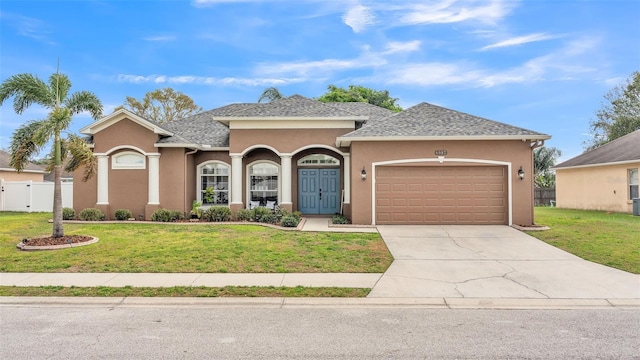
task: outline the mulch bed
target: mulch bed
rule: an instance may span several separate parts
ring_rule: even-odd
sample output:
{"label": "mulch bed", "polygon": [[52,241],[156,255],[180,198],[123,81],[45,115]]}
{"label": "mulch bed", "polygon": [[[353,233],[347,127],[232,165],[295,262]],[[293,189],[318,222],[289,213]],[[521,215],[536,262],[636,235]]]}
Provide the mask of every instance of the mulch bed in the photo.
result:
{"label": "mulch bed", "polygon": [[65,245],[75,243],[80,243],[90,241],[95,238],[90,236],[76,235],[67,235],[62,237],[56,238],[50,237],[46,237],[27,239],[23,240],[22,243],[28,246],[42,246]]}

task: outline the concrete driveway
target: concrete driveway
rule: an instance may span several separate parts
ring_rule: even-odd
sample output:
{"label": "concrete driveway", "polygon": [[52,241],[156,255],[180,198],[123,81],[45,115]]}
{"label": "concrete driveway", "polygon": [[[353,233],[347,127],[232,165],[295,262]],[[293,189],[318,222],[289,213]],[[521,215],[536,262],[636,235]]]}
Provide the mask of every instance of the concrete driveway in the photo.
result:
{"label": "concrete driveway", "polygon": [[416,298],[427,297],[559,299],[640,299],[640,276],[587,261],[556,248],[508,226],[416,226],[385,225],[376,227],[396,260],[374,287],[369,296],[373,298]]}

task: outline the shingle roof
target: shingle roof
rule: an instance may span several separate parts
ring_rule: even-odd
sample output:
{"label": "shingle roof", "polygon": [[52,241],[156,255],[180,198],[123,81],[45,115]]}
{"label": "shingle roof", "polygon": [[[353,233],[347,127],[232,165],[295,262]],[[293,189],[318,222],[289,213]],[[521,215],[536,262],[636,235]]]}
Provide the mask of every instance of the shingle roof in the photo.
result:
{"label": "shingle roof", "polygon": [[[10,155],[7,151],[0,150],[0,169],[5,169],[13,170],[13,168],[9,165],[10,159]],[[45,167],[30,162],[25,166],[24,170],[34,171],[45,172]]]}
{"label": "shingle roof", "polygon": [[364,102],[329,102],[328,105],[347,111],[355,115],[368,116],[369,118],[366,122],[367,126],[377,121],[388,117],[394,114],[394,112],[385,108],[374,105]]}
{"label": "shingle roof", "polygon": [[530,136],[534,139],[542,138],[547,139],[548,135],[483,118],[423,102],[401,112],[345,135],[344,138],[377,137],[457,137],[510,136]]}
{"label": "shingle roof", "polygon": [[603,145],[593,150],[584,153],[557,165],[553,168],[563,168],[601,164],[631,161],[640,161],[640,129]]}
{"label": "shingle roof", "polygon": [[162,138],[157,142],[161,144],[187,144],[208,145],[212,147],[229,147],[229,130],[227,126],[213,119],[213,117],[219,114],[228,114],[246,108],[246,104],[232,104],[223,107],[204,112],[182,119],[168,123],[162,125],[175,134],[173,136]]}
{"label": "shingle roof", "polygon": [[[304,117],[315,118],[338,117],[356,117],[358,116],[346,110],[298,95],[294,95],[289,97],[284,98],[268,103],[261,103],[232,113],[228,115],[219,115],[217,116],[243,117]],[[363,117],[363,120],[367,119]]]}

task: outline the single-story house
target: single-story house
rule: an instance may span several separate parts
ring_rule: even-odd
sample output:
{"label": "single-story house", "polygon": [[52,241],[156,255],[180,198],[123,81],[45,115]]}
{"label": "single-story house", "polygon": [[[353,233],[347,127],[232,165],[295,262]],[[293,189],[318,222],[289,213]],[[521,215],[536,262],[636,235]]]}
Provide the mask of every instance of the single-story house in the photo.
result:
{"label": "single-story house", "polygon": [[558,207],[574,209],[597,210],[632,213],[633,198],[640,198],[639,190],[640,148],[640,129],[559,164],[554,167],[556,174],[556,199]]}
{"label": "single-story house", "polygon": [[10,159],[10,155],[7,151],[0,150],[0,179],[7,181],[27,181],[42,182],[46,173],[45,168],[42,166],[32,163],[28,163],[23,170],[19,173],[12,167],[9,165]]}
{"label": "single-story house", "polygon": [[232,211],[259,206],[275,206],[309,215],[342,213],[356,224],[533,224],[533,176],[532,150],[551,136],[422,102],[397,114],[367,103],[324,103],[297,95],[267,103],[235,103],[165,124],[154,123],[123,109],[115,112],[81,129],[88,137],[98,162],[97,175],[87,182],[74,182],[74,207],[77,212],[88,207],[98,207],[111,219],[116,209],[125,208],[147,220],[157,208],[178,209],[188,213],[194,200],[203,201],[205,206],[218,205],[229,206]]}

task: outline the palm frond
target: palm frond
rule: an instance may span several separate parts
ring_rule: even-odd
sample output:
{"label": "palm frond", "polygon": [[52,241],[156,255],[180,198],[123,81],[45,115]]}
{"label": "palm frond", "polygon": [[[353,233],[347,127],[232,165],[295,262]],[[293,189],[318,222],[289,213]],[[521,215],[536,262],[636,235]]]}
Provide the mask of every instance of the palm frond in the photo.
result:
{"label": "palm frond", "polygon": [[21,114],[22,112],[33,104],[39,104],[50,109],[55,106],[55,98],[51,96],[50,90],[46,83],[37,77],[30,74],[25,73],[15,75],[4,81],[0,86],[0,106],[7,98],[14,96],[13,104],[14,110],[17,114]]}
{"label": "palm frond", "polygon": [[103,109],[102,104],[98,98],[94,93],[87,91],[80,91],[74,93],[68,98],[65,100],[64,105],[71,111],[71,115],[75,115],[85,111],[89,112],[94,119],[94,120],[98,120],[102,115],[102,111]]}
{"label": "palm frond", "polygon": [[69,154],[69,159],[65,167],[65,171],[72,172],[81,166],[84,167],[84,173],[82,181],[85,182],[96,174],[97,170],[97,159],[89,145],[84,139],[76,135],[70,135],[66,138],[66,148]]}
{"label": "palm frond", "polygon": [[46,122],[46,120],[41,120],[39,121],[33,120],[28,122],[19,128],[13,133],[10,144],[10,159],[9,166],[13,167],[16,171],[21,172],[24,168],[35,155],[37,155],[44,144],[37,139],[38,134]]}
{"label": "palm frond", "polygon": [[69,91],[71,87],[71,82],[69,78],[64,74],[59,73],[55,73],[50,76],[49,81],[49,87],[54,100],[59,100],[60,104],[66,99]]}

